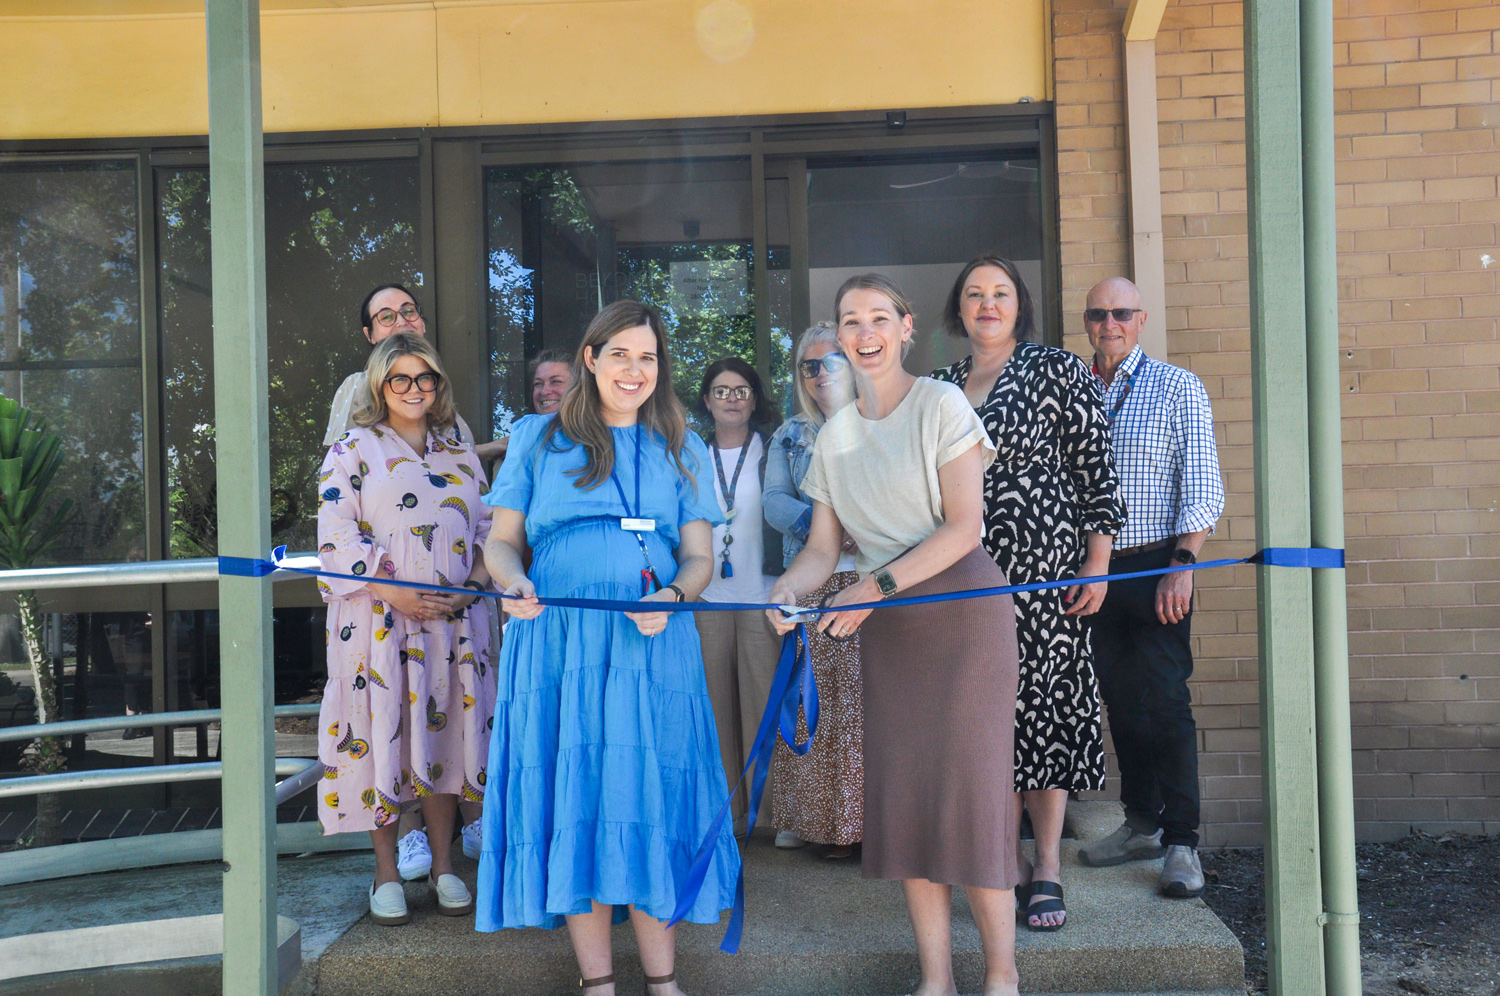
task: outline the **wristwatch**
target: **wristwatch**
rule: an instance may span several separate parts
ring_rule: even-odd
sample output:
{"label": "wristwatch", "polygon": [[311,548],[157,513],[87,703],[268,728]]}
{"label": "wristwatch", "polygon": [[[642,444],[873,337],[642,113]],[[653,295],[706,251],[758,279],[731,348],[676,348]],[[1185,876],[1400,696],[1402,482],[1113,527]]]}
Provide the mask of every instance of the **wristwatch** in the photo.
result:
{"label": "wristwatch", "polygon": [[1189,550],[1182,548],[1177,548],[1172,555],[1172,561],[1179,564],[1188,565],[1196,563],[1197,559],[1196,555]]}
{"label": "wristwatch", "polygon": [[896,594],[898,586],[894,578],[888,570],[881,570],[875,574],[874,578],[881,593],[883,598],[889,598]]}
{"label": "wristwatch", "polygon": [[471,579],[463,582],[463,587],[472,589],[474,591],[482,594],[485,590],[485,586],[479,582]]}
{"label": "wristwatch", "polygon": [[677,597],[676,601],[679,603],[686,601],[685,592],[679,587],[674,582],[663,587],[670,589],[676,593]]}

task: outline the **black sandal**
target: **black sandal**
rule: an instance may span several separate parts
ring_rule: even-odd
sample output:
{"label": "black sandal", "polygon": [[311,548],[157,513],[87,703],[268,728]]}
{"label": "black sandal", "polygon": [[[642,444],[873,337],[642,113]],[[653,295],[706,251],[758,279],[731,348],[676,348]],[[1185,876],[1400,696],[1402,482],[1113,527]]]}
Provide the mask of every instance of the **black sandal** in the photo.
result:
{"label": "black sandal", "polygon": [[1014,890],[1017,918],[1026,916],[1031,896],[1031,883],[1017,884]]}
{"label": "black sandal", "polygon": [[[1028,929],[1035,932],[1056,932],[1064,926],[1067,921],[1053,925],[1031,923],[1031,917],[1047,913],[1067,913],[1063,898],[1063,888],[1060,883],[1042,880],[1032,882],[1029,888],[1028,903],[1026,911]],[[1029,901],[1039,896],[1054,897],[1035,902]]]}

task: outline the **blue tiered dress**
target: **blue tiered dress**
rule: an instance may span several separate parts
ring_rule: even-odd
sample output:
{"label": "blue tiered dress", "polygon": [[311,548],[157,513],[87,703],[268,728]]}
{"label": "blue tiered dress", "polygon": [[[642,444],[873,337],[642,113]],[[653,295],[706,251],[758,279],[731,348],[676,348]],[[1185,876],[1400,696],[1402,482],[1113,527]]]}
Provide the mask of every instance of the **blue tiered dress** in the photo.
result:
{"label": "blue tiered dress", "polygon": [[[617,921],[627,904],[664,921],[673,914],[677,890],[727,793],[697,630],[688,613],[673,613],[664,632],[648,639],[621,613],[549,606],[534,620],[511,620],[503,637],[483,818],[483,846],[477,887],[477,930],[561,925],[563,915],[591,912],[591,900],[616,907]],[[586,491],[575,485],[586,454],[559,432],[547,446],[540,441],[552,416],[529,416],[515,424],[507,457],[485,504],[523,512],[534,558],[529,575],[540,596],[638,600],[643,559],[635,534],[621,529],[622,516],[656,519],[656,532],[644,534],[651,563],[664,585],[673,581],[680,526],[697,519],[721,523],[705,445],[689,432],[682,456],[695,480],[683,480],[662,439],[648,430],[614,429],[616,476],[633,506],[637,495],[635,444],[641,439],[639,507],[626,510],[612,481]],[[733,901],[740,857],[726,819],[703,890],[685,919],[714,924]]]}

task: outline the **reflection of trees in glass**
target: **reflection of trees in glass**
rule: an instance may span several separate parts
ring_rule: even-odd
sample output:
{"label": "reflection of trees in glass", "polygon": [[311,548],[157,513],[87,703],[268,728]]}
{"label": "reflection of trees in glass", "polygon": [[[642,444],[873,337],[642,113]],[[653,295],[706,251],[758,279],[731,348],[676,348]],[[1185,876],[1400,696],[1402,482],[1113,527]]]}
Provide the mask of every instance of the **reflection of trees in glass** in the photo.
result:
{"label": "reflection of trees in glass", "polygon": [[[273,165],[266,169],[267,312],[270,402],[272,512],[274,539],[295,549],[313,549],[316,537],[315,478],[324,456],[323,439],[333,394],[344,377],[363,366],[369,348],[358,329],[357,305],[366,292],[379,283],[400,282],[420,291],[417,168],[413,161],[365,163]],[[216,549],[214,470],[212,333],[207,176],[202,170],[162,171],[158,184],[161,272],[160,292],[165,376],[168,486],[172,510],[171,554],[179,557],[208,555]]]}
{"label": "reflection of trees in glass", "polygon": [[56,479],[61,496],[71,497],[80,513],[75,526],[64,533],[47,558],[52,564],[142,559],[145,555],[145,516],[136,175],[132,162],[38,165],[0,170],[0,389],[45,416],[73,454]]}
{"label": "reflection of trees in glass", "polygon": [[[679,397],[689,409],[696,405],[699,383],[706,367],[721,358],[734,354],[755,365],[755,320],[751,268],[752,247],[747,243],[711,243],[697,242],[650,246],[620,246],[617,255],[620,295],[645,301],[660,310],[671,338],[674,386]],[[699,271],[708,278],[703,295],[689,299],[673,287],[671,263],[703,261]],[[732,292],[723,295],[715,292],[738,284],[744,280],[743,301]]]}

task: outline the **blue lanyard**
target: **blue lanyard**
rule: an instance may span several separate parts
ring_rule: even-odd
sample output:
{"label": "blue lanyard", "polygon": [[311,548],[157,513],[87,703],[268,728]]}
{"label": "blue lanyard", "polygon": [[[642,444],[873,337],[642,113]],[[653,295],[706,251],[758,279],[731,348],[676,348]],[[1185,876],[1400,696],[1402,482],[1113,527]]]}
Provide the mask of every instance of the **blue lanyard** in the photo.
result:
{"label": "blue lanyard", "polygon": [[727,519],[723,541],[721,572],[721,578],[727,579],[733,577],[733,569],[730,557],[733,538],[730,528],[735,511],[735,498],[739,478],[754,434],[750,433],[742,445],[732,481],[726,478],[716,438],[712,446],[712,452],[717,473],[717,479],[724,497],[724,502]]}
{"label": "blue lanyard", "polygon": [[[624,529],[626,520],[639,520],[642,509],[641,496],[641,461],[642,443],[640,422],[636,423],[635,475],[635,505],[633,510],[613,465],[611,469],[611,478],[621,499],[626,515],[621,524]],[[641,584],[643,596],[654,590],[659,591],[663,587],[650,561],[649,554],[642,529],[631,530],[636,537],[645,565],[641,572]]]}
{"label": "blue lanyard", "polygon": [[[1134,374],[1121,370],[1125,380],[1123,389],[1120,396],[1113,406],[1107,410],[1106,414],[1111,427],[1133,388]],[[1146,360],[1143,356],[1142,362],[1137,369],[1137,373],[1145,364]]]}

